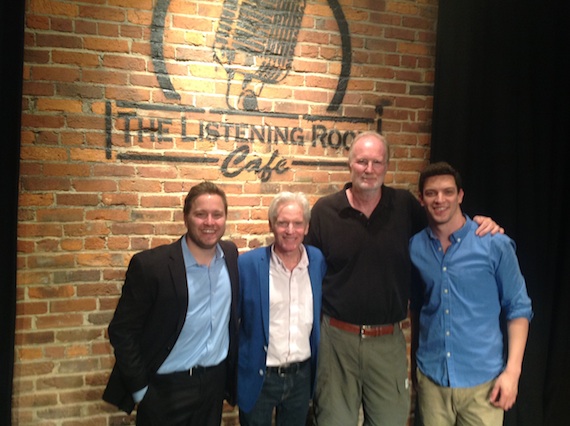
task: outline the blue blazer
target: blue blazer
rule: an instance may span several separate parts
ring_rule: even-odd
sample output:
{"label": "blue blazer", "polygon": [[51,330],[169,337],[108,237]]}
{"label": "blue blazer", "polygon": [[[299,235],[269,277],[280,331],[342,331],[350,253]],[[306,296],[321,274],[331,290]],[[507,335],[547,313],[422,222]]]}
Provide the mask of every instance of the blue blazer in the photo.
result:
{"label": "blue blazer", "polygon": [[[265,377],[267,352],[269,337],[269,274],[271,251],[271,247],[262,247],[240,255],[238,259],[238,263],[240,278],[240,296],[239,301],[241,314],[239,333],[238,368],[238,405],[241,410],[248,412],[252,410],[261,392]],[[318,344],[320,336],[320,323],[322,288],[322,281],[326,271],[326,263],[323,255],[320,250],[312,246],[305,246],[309,261],[309,273],[313,296],[313,329],[310,337],[311,355],[311,396],[314,389],[316,373]]]}

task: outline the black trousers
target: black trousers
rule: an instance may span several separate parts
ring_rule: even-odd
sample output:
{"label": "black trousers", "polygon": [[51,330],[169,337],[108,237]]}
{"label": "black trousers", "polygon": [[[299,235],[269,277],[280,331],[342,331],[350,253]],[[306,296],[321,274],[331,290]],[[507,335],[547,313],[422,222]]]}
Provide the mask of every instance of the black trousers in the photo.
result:
{"label": "black trousers", "polygon": [[220,426],[222,413],[226,379],[226,363],[224,362],[216,366],[194,371],[192,375],[188,372],[180,372],[154,376],[149,385],[148,390],[137,408],[136,426]]}

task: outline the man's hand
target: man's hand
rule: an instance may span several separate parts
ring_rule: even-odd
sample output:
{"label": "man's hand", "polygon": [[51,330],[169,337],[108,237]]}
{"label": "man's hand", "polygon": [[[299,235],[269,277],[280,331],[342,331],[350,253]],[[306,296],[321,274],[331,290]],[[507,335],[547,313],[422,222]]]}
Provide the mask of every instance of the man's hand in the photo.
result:
{"label": "man's hand", "polygon": [[491,404],[506,411],[510,409],[515,403],[518,392],[518,384],[520,375],[506,370],[501,374],[499,375],[489,397]]}
{"label": "man's hand", "polygon": [[500,227],[492,218],[484,216],[478,215],[473,217],[474,222],[476,222],[479,226],[476,231],[476,235],[480,236],[484,236],[490,232],[492,236],[498,233],[504,234],[504,228]]}

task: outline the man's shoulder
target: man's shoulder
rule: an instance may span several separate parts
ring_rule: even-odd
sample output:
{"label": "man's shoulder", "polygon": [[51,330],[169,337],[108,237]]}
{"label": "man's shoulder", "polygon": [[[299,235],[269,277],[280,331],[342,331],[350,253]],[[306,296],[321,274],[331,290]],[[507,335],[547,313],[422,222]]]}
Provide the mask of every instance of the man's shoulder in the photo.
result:
{"label": "man's shoulder", "polygon": [[[499,233],[492,235],[489,233],[482,236],[478,236],[472,237],[476,244],[478,244],[481,246],[485,246],[488,250],[501,251],[499,252],[512,251],[516,251],[516,243],[508,235]],[[474,231],[477,227],[476,223],[471,234],[474,234]]]}
{"label": "man's shoulder", "polygon": [[345,200],[346,200],[345,191],[346,190],[342,189],[326,195],[321,196],[315,203],[313,207],[314,210],[333,208],[340,208]]}
{"label": "man's shoulder", "polygon": [[168,244],[165,244],[141,251],[135,254],[133,257],[147,258],[151,258],[169,255],[173,250],[176,250],[177,246],[180,246],[180,239]]}
{"label": "man's shoulder", "polygon": [[382,197],[389,197],[399,201],[411,202],[415,203],[419,203],[416,197],[407,189],[400,188],[396,188],[389,186],[382,186]]}
{"label": "man's shoulder", "polygon": [[220,239],[219,244],[226,257],[237,258],[238,256],[238,250],[236,245],[233,241],[227,240],[221,240]]}
{"label": "man's shoulder", "polygon": [[415,234],[410,238],[410,250],[411,250],[416,246],[428,240],[429,238],[429,228],[426,227]]}
{"label": "man's shoulder", "polygon": [[270,254],[269,249],[270,251],[270,246],[262,246],[245,252],[240,254],[238,260],[239,264],[246,262],[253,262],[265,258],[269,258]]}
{"label": "man's shoulder", "polygon": [[310,258],[318,260],[324,260],[324,256],[321,250],[318,248],[314,246],[310,245],[305,245],[305,249],[307,250],[307,254]]}
{"label": "man's shoulder", "polygon": [[237,252],[237,247],[235,243],[233,241],[229,240],[220,240],[219,243],[223,250],[236,250]]}

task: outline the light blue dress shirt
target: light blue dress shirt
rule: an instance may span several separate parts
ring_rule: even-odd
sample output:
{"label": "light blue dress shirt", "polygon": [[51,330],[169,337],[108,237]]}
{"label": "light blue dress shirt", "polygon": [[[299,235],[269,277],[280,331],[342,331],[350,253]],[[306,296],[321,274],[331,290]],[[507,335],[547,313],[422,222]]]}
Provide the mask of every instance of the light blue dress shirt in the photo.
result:
{"label": "light blue dress shirt", "polygon": [[188,308],[185,321],[180,334],[172,350],[156,373],[163,374],[187,370],[196,366],[214,366],[226,359],[229,347],[229,324],[231,300],[231,288],[229,276],[221,247],[217,245],[215,256],[209,266],[199,265],[191,254],[184,237],[181,244],[185,264],[188,288]]}
{"label": "light blue dress shirt", "polygon": [[[184,371],[196,366],[214,366],[226,359],[229,347],[229,325],[231,301],[231,285],[223,250],[217,244],[216,253],[209,266],[199,265],[191,253],[186,243],[186,238],[181,238],[181,247],[185,265],[188,290],[188,307],[184,324],[180,334],[172,350],[158,370],[156,374],[166,374],[174,372]],[[132,394],[136,403],[140,402],[148,390],[148,386]]]}
{"label": "light blue dress shirt", "polygon": [[441,386],[456,388],[473,387],[493,379],[503,371],[506,362],[500,320],[502,312],[507,321],[522,317],[532,320],[531,302],[527,293],[525,281],[520,270],[514,241],[502,234],[479,236],[474,235],[478,225],[466,216],[466,224],[451,236],[451,244],[445,253],[429,227],[412,237],[410,241],[410,253],[412,261],[421,278],[414,289],[419,298],[412,298],[412,309],[420,309],[420,325],[419,344],[416,356],[418,367],[422,373]]}

